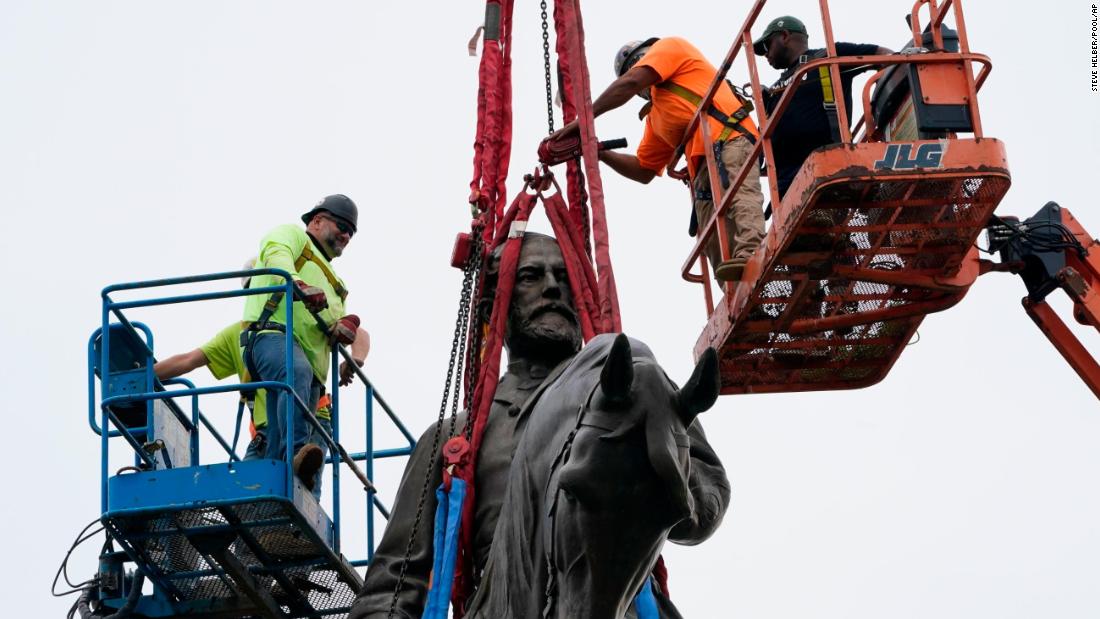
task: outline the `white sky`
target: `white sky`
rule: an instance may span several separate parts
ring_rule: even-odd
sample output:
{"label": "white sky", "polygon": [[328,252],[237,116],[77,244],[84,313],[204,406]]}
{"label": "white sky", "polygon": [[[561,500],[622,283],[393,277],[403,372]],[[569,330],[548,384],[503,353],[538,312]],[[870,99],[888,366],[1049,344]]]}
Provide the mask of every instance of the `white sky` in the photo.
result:
{"label": "white sky", "polygon": [[[435,418],[461,276],[447,265],[454,233],[467,229],[477,64],[464,50],[483,13],[483,3],[22,1],[0,4],[0,196],[9,237],[0,247],[5,277],[0,368],[10,432],[2,458],[9,482],[1,523],[8,537],[6,612],[11,616],[58,617],[69,607],[45,591],[75,532],[99,513],[99,442],[87,427],[85,344],[99,320],[99,289],[110,283],[234,269],[251,255],[266,229],[291,221],[327,193],[346,192],[361,206],[360,232],[336,266],[353,290],[349,302],[374,337],[368,373],[416,433]],[[929,319],[883,383],[863,391],[726,397],[702,419],[733,484],[733,503],[721,530],[701,547],[667,549],[672,596],[687,617],[818,618],[1100,617],[1100,439],[1100,415],[1095,399],[1018,307],[1024,287],[1010,275],[982,277],[961,305]],[[985,133],[1007,143],[1014,185],[998,212],[1029,216],[1048,200],[1059,201],[1096,233],[1100,219],[1094,212],[1100,94],[1089,92],[1090,3],[1079,0],[1027,5],[971,0],[966,5],[972,50],[991,55],[995,69],[980,96]],[[691,350],[705,319],[700,291],[680,280],[688,205],[680,185],[662,178],[643,188],[606,172],[604,182],[625,330],[650,344],[671,375],[683,381],[691,370]],[[725,52],[749,2],[588,2],[587,43],[595,89],[611,81],[611,55],[626,40],[659,35],[685,35],[717,63]],[[545,131],[537,4],[523,1],[516,15],[514,181],[534,165],[534,147]],[[239,301],[130,313],[154,327],[159,356],[192,349],[240,314]],[[906,38],[907,2],[837,2],[832,5],[837,39],[898,47]],[[640,137],[633,103],[597,121],[600,137]],[[816,2],[795,0],[765,8],[763,20],[784,13],[802,15],[819,43]],[[353,555],[362,550],[361,507],[349,504],[344,536]],[[88,546],[73,559],[74,578],[91,576],[96,548]],[[229,427],[232,402],[223,398],[203,408]],[[392,493],[400,465],[381,466],[378,481]],[[379,430],[379,446],[392,445],[393,433]],[[747,81],[744,65],[737,64],[734,81]],[[344,437],[362,435],[349,420]]]}

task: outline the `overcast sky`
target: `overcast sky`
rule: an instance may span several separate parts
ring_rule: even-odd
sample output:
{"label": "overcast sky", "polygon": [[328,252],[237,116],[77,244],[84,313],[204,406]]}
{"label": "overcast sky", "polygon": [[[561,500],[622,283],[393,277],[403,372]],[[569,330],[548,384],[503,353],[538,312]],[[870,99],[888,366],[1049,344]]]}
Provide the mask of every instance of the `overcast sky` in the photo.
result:
{"label": "overcast sky", "polygon": [[[3,245],[2,378],[9,438],[1,456],[9,480],[2,520],[8,539],[6,615],[24,617],[61,617],[72,599],[53,600],[45,590],[76,531],[99,515],[99,442],[87,426],[85,345],[99,321],[99,290],[111,283],[235,269],[253,253],[269,228],[292,221],[327,193],[345,192],[360,204],[360,231],[336,266],[351,288],[349,305],[373,335],[368,374],[416,433],[435,419],[461,277],[448,264],[453,235],[467,229],[477,64],[465,49],[484,12],[482,2],[180,2],[8,0],[0,5],[0,200],[9,233]],[[686,616],[802,619],[1098,617],[1100,613],[1100,412],[1096,400],[1019,308],[1024,286],[1010,275],[983,276],[961,304],[929,319],[883,383],[861,391],[725,397],[701,419],[730,476],[734,499],[721,530],[701,547],[667,549],[671,594]],[[1005,141],[1014,183],[998,213],[1030,216],[1047,200],[1058,200],[1095,233],[1099,94],[1090,91],[1091,3],[1078,0],[1028,4],[967,0],[971,49],[990,55],[995,68],[980,96],[985,132]],[[677,274],[691,243],[684,233],[689,205],[679,184],[664,178],[642,187],[604,172],[607,209],[625,331],[649,343],[671,376],[682,382],[692,370],[691,350],[706,319],[701,293]],[[749,2],[587,2],[587,42],[594,89],[611,82],[612,54],[627,40],[666,35],[686,36],[716,62],[725,54]],[[514,62],[515,124],[511,192],[534,163],[534,147],[546,131],[537,3],[517,2]],[[159,357],[196,347],[241,314],[239,300],[131,312],[154,329]],[[837,1],[831,12],[837,39],[900,48],[910,3]],[[596,122],[601,138],[626,137],[635,146],[641,132],[633,102]],[[793,0],[765,8],[763,19],[792,12],[806,19],[813,44],[822,42],[816,2]],[[355,557],[363,553],[362,508],[352,500],[345,524],[346,549]],[[214,399],[203,407],[224,429],[232,425],[232,399]],[[92,575],[98,542],[73,558],[74,578]],[[354,408],[347,407],[344,436],[351,451],[362,449]],[[391,494],[402,464],[380,466],[378,483]],[[393,446],[395,434],[380,428],[377,446]],[[737,64],[732,79],[748,81],[744,64]],[[1079,330],[1095,352],[1096,332]],[[112,468],[127,463],[118,445]]]}

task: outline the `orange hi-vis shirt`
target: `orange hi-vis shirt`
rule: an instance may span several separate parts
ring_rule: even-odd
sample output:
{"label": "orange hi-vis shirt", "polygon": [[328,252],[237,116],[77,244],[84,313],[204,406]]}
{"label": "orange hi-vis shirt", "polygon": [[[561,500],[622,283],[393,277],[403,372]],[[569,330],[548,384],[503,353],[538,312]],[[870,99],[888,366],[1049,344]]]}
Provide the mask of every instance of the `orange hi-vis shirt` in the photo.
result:
{"label": "orange hi-vis shirt", "polygon": [[[652,107],[646,118],[643,136],[636,151],[640,165],[660,175],[671,161],[687,127],[695,113],[695,105],[671,91],[654,86],[650,88]],[[670,81],[700,96],[704,95],[718,71],[691,43],[680,37],[666,37],[658,40],[635,66],[648,66],[658,74],[661,82]],[[690,175],[693,179],[700,159],[706,156],[701,129],[696,129],[685,150]],[[727,86],[719,87],[712,104],[722,113],[731,114],[742,106]],[[709,116],[703,116],[709,122],[712,139],[716,139],[723,130],[723,125]],[[757,129],[751,118],[747,118],[741,123],[749,132],[758,135]]]}

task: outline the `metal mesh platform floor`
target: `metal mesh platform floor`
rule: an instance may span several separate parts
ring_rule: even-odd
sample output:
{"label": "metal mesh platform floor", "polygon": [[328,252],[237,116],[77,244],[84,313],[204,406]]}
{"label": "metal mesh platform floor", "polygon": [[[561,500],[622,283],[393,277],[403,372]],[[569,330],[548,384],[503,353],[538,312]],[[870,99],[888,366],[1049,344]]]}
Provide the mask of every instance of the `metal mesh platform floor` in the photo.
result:
{"label": "metal mesh platform floor", "polygon": [[333,552],[290,502],[283,500],[259,500],[239,504],[110,516],[104,522],[111,534],[142,567],[150,578],[173,598],[173,602],[192,608],[220,608],[218,616],[270,616],[256,596],[265,596],[270,607],[278,605],[283,617],[342,617],[346,615],[362,583],[357,573],[343,558]]}
{"label": "metal mesh platform floor", "polygon": [[794,210],[778,230],[770,230],[757,276],[721,301],[697,345],[696,353],[713,344],[719,351],[724,393],[775,392],[857,388],[874,384],[886,375],[927,314],[951,307],[965,295],[968,286],[935,285],[936,280],[954,278],[1010,183],[1006,170],[942,169],[928,175],[878,175],[866,169],[855,173],[850,168],[832,178],[821,177],[806,189],[807,202]]}

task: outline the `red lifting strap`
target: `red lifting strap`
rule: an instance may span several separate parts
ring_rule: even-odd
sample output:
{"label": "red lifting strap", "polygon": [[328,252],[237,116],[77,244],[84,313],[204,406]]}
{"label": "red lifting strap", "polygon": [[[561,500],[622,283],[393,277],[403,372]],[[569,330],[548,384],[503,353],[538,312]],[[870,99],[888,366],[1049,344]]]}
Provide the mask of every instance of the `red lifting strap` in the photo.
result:
{"label": "red lifting strap", "polygon": [[[484,356],[473,382],[473,396],[469,408],[470,446],[466,457],[458,461],[453,474],[469,483],[464,503],[452,597],[453,617],[461,619],[472,590],[473,561],[472,554],[473,514],[477,490],[473,482],[477,457],[499,379],[505,329],[524,229],[537,200],[541,200],[559,243],[585,342],[600,333],[621,331],[617,295],[609,253],[608,235],[594,130],[589,78],[584,52],[582,23],[576,0],[557,0],[554,11],[564,114],[567,121],[578,115],[584,169],[575,162],[568,163],[569,207],[552,176],[542,177],[537,172],[507,210],[503,209],[511,143],[511,24],[513,0],[487,0],[483,54],[479,69],[477,132],[474,145],[474,168],[469,201],[481,212],[473,231],[484,224],[483,236],[489,249],[504,243],[491,318],[482,349],[469,354]],[[552,195],[527,190],[549,185],[556,189]],[[593,244],[588,237],[588,204],[590,199]]]}
{"label": "red lifting strap", "polygon": [[[474,145],[473,177],[471,181],[469,202],[483,212],[491,212],[490,221],[496,221],[502,213],[506,194],[505,181],[507,176],[510,154],[512,121],[511,106],[511,28],[513,0],[487,0],[482,56],[479,68],[477,127]],[[486,241],[491,241],[491,225],[485,228]]]}
{"label": "red lifting strap", "polygon": [[[595,274],[585,255],[583,242],[569,224],[567,208],[556,183],[550,181],[556,191],[548,197],[541,193],[529,193],[526,188],[520,192],[500,221],[496,232],[497,244],[504,244],[488,334],[484,347],[485,356],[481,365],[468,422],[471,426],[470,447],[467,456],[458,463],[452,475],[467,481],[467,493],[464,503],[454,584],[452,591],[452,607],[456,619],[463,617],[466,602],[472,592],[473,557],[472,552],[473,522],[477,488],[473,481],[479,451],[498,382],[505,329],[525,225],[537,200],[541,199],[561,249],[571,290],[576,304],[583,338],[587,342],[597,334],[607,332],[599,323],[599,297]],[[542,180],[536,178],[531,184],[537,184]]]}
{"label": "red lifting strap", "polygon": [[[566,164],[570,219],[575,229],[583,231],[585,252],[591,262],[592,252],[590,233],[590,218],[588,202],[589,198],[585,185],[584,173],[575,157],[583,154],[579,132],[575,137],[576,153],[570,153],[569,157],[562,159]],[[563,26],[561,15],[562,6],[561,2],[555,2],[555,21],[559,35],[556,39],[560,85],[559,95],[561,100],[563,120],[566,124],[577,118],[577,113],[573,95],[574,81],[566,48],[566,39],[560,33]]]}
{"label": "red lifting strap", "polygon": [[[591,97],[591,88],[584,48],[584,31],[578,0],[559,0],[555,3],[554,14],[557,37],[558,64],[562,77],[563,112],[567,122],[575,112],[580,126],[584,169],[583,177],[574,164],[569,164],[570,205],[576,209],[579,205],[576,199],[584,189],[584,181],[586,176],[591,207],[596,271],[599,278],[600,318],[609,332],[621,332],[617,294],[609,252],[608,232],[601,178],[599,168],[597,140],[595,136]],[[588,219],[579,209],[574,216],[579,220]]]}
{"label": "red lifting strap", "polygon": [[[511,237],[506,233],[498,238],[506,239],[500,263],[498,281],[488,335],[484,344],[485,357],[482,362],[474,392],[474,399],[467,422],[472,427],[470,447],[467,457],[460,461],[452,474],[466,481],[468,485],[463,507],[452,593],[452,606],[454,617],[459,619],[465,614],[465,605],[472,591],[472,560],[473,508],[476,503],[476,486],[473,482],[478,452],[499,376],[501,351],[522,236]],[[499,224],[506,230],[511,228],[513,222],[526,223],[536,198],[522,190]]]}

